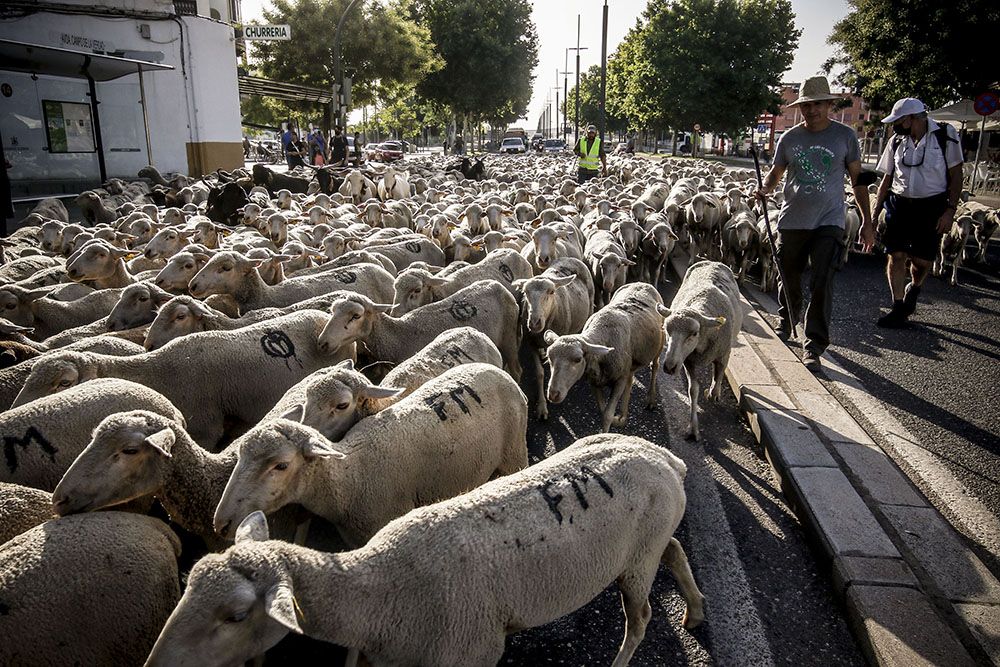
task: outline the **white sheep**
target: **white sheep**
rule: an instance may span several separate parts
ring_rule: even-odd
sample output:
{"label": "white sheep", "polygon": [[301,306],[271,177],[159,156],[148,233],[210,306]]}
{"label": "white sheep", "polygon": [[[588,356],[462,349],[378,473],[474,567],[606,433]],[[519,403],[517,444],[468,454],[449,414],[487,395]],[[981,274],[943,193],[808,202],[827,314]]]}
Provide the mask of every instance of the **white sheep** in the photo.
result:
{"label": "white sheep", "polygon": [[184,414],[190,434],[206,448],[214,448],[224,433],[226,419],[255,424],[290,386],[317,369],[343,359],[318,348],[317,337],[329,318],[319,311],[305,310],[232,331],[208,331],[183,337],[157,350],[128,357],[115,357],[99,354],[61,351],[36,358],[15,406],[99,377],[116,377],[136,381],[162,393]]}
{"label": "white sheep", "polygon": [[583,606],[615,581],[621,591],[627,631],[613,666],[626,666],[643,637],[651,615],[650,590],[661,563],[671,569],[687,605],[683,626],[694,629],[704,618],[704,598],[695,581],[682,546],[673,535],[685,511],[684,463],[666,450],[639,438],[603,435],[586,438],[532,467],[489,483],[456,498],[415,510],[383,527],[364,547],[346,554],[325,553],[270,540],[264,514],[254,512],[238,527],[236,544],[223,554],[204,557],[192,570],[184,596],[166,624],[146,664],[151,667],[204,662],[210,655],[220,664],[239,664],[270,648],[291,631],[360,650],[373,664],[424,665],[495,665],[502,659],[506,634],[551,622]]}
{"label": "white sheep", "polygon": [[41,288],[29,290],[15,285],[0,286],[0,313],[13,323],[32,328],[31,337],[40,341],[69,329],[92,323],[108,315],[120,299],[124,288],[103,289],[92,292],[74,301],[63,301],[47,298],[51,288]]}
{"label": "white sheep", "polygon": [[406,178],[405,174],[399,173],[392,167],[386,167],[385,171],[382,178],[378,183],[377,189],[379,199],[383,201],[391,199],[403,199],[410,196],[410,186]]}
{"label": "white sheep", "polygon": [[0,615],[0,665],[137,665],[142,663],[180,596],[177,561],[181,545],[175,534],[160,520],[127,512],[103,512],[47,521],[0,546],[0,583],[4,613]]}
{"label": "white sheep", "polygon": [[944,272],[945,263],[951,261],[952,267],[950,285],[954,286],[958,285],[958,271],[964,260],[965,250],[973,225],[973,218],[969,215],[963,215],[954,219],[948,233],[942,235],[937,254],[933,267],[934,276],[941,276]]}
{"label": "white sheep", "polygon": [[689,267],[669,309],[660,306],[660,313],[665,317],[666,347],[663,370],[673,375],[683,365],[688,384],[691,436],[696,440],[700,439],[698,416],[699,382],[696,375],[697,367],[711,363],[713,367],[712,385],[705,393],[707,398],[719,399],[732,346],[736,341],[742,326],[743,312],[738,285],[732,271],[722,263],[705,260],[694,264]]}
{"label": "white sheep", "polygon": [[443,331],[458,326],[472,326],[487,335],[501,352],[505,366],[515,380],[520,380],[521,370],[518,355],[519,339],[518,304],[506,287],[494,280],[483,280],[475,283],[442,300],[417,309],[399,318],[389,316],[392,305],[375,303],[364,295],[342,292],[330,308],[331,316],[320,337],[320,345],[323,350],[337,351],[355,342],[372,360],[399,363],[416,352]]}
{"label": "white sheep", "polygon": [[53,517],[51,493],[36,488],[15,484],[0,482],[0,545]]}
{"label": "white sheep", "polygon": [[258,509],[268,514],[292,502],[333,523],[347,544],[358,547],[391,520],[420,505],[452,497],[495,478],[527,467],[527,401],[515,382],[499,368],[484,364],[466,364],[450,369],[395,404],[357,423],[335,446],[315,429],[284,419],[265,422],[240,439],[239,460],[216,511],[215,526],[221,537],[232,537],[234,529],[245,516]]}
{"label": "white sheep", "polygon": [[[607,306],[598,311],[588,320],[581,333],[561,336],[547,331],[544,337],[549,346],[546,352],[552,371],[547,390],[547,401],[558,404],[565,400],[571,387],[586,374],[602,417],[602,431],[607,432],[612,425],[626,424],[635,371],[647,365],[651,372],[646,408],[653,409],[657,396],[657,365],[663,346],[663,316],[657,311],[664,306],[655,287],[645,283],[632,283],[624,286],[615,293]],[[609,387],[609,396],[604,398],[604,387]],[[615,415],[621,401],[621,415]]]}

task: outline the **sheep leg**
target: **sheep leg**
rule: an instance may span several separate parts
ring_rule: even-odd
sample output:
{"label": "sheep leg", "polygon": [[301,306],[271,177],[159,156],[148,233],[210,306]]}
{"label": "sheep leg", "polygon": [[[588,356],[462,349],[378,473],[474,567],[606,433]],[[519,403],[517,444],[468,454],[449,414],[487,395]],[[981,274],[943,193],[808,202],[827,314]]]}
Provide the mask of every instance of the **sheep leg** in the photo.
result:
{"label": "sheep leg", "polygon": [[655,408],[658,396],[658,373],[659,359],[662,352],[662,345],[660,351],[651,363],[649,367],[650,371],[650,385],[647,392],[646,410],[651,410]]}
{"label": "sheep leg", "polygon": [[684,627],[689,630],[699,625],[704,619],[704,596],[700,591],[694,579],[685,553],[679,541],[675,538],[671,538],[670,542],[664,552],[661,560],[671,571],[678,583],[681,593],[685,600],[687,607],[683,621]]}
{"label": "sheep leg", "polygon": [[532,348],[532,357],[535,364],[535,369],[537,389],[537,416],[539,420],[546,420],[548,416],[547,402],[545,394],[545,383],[544,368],[538,348]]}
{"label": "sheep leg", "polygon": [[516,333],[504,337],[500,350],[503,361],[507,371],[516,382],[520,382],[522,371],[518,357],[518,347],[517,336]]}
{"label": "sheep leg", "polygon": [[962,263],[964,249],[960,247],[960,249],[952,263],[952,274],[950,282],[952,286],[958,286],[958,270]]}
{"label": "sheep leg", "polygon": [[631,382],[632,378],[630,374],[628,377],[619,379],[613,387],[610,393],[608,401],[603,411],[602,428],[602,432],[609,432],[611,426],[615,421],[615,412],[622,397],[626,389],[631,387]]}
{"label": "sheep leg", "polygon": [[598,407],[599,412],[603,413],[605,411],[606,401],[603,392],[602,388],[591,384],[591,388],[596,402]]}
{"label": "sheep leg", "polygon": [[690,435],[696,441],[700,441],[700,435],[698,419],[698,410],[699,384],[695,374],[695,369],[686,362],[684,365],[685,372],[688,382],[688,393],[690,404]]}
{"label": "sheep leg", "polygon": [[347,656],[345,658],[344,667],[358,667],[358,665],[360,654],[358,649],[354,648],[349,648]]}
{"label": "sheep leg", "polygon": [[627,421],[631,394],[634,383],[634,373],[630,373],[626,391],[623,394],[621,404],[620,416],[614,418],[613,425],[617,426],[624,425]]}
{"label": "sheep leg", "polygon": [[648,598],[656,572],[656,563],[651,567],[647,567],[647,571],[629,571],[618,577],[617,582],[621,592],[622,604],[626,619],[625,635],[618,653],[611,667],[625,667],[631,659],[636,649],[643,639],[652,613]]}
{"label": "sheep leg", "polygon": [[722,358],[718,359],[713,362],[713,370],[714,368],[713,380],[710,389],[706,391],[706,398],[710,398],[716,401],[720,399],[721,395],[722,384],[726,367],[727,367],[729,356],[728,354]]}

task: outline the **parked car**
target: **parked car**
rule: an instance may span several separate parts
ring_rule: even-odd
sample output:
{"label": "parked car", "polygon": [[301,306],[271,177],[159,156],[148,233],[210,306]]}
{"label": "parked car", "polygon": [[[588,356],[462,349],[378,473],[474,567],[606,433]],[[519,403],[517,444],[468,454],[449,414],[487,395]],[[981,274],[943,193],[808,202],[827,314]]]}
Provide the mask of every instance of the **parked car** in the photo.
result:
{"label": "parked car", "polygon": [[368,159],[381,162],[391,162],[401,160],[404,156],[402,145],[396,141],[391,141],[370,146],[368,150]]}
{"label": "parked car", "polygon": [[522,154],[527,152],[527,148],[522,140],[516,137],[510,137],[503,140],[500,149],[500,153],[509,153]]}
{"label": "parked car", "polygon": [[544,152],[561,152],[566,150],[566,141],[559,139],[547,139],[544,143]]}

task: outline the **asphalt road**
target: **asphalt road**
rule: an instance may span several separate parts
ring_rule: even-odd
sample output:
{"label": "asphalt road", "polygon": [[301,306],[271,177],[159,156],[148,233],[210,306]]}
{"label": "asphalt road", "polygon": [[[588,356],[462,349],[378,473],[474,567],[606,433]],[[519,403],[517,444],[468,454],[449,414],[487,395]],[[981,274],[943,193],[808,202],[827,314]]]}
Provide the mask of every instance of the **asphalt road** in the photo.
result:
{"label": "asphalt road", "polygon": [[[836,372],[828,374],[827,386],[878,441],[903,426],[912,456],[888,450],[908,475],[966,538],[969,544],[996,575],[1000,575],[1000,456],[1000,269],[1000,239],[994,238],[988,247],[986,265],[971,262],[959,272],[959,286],[947,284],[948,271],[942,278],[929,277],[922,291],[918,308],[908,327],[900,330],[879,329],[873,322],[890,306],[882,256],[854,254],[836,279],[836,301],[829,359],[857,379],[868,395],[845,391],[842,383],[833,380]],[[878,418],[882,409],[893,419]]]}

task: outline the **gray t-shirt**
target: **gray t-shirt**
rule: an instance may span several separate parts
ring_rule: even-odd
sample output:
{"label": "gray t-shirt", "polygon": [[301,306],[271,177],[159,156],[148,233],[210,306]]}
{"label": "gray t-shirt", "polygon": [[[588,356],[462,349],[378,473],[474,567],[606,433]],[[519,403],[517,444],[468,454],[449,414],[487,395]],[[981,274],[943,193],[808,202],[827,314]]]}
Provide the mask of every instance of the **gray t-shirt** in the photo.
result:
{"label": "gray t-shirt", "polygon": [[776,147],[774,165],[786,167],[784,192],[785,200],[778,217],[778,228],[783,229],[815,229],[821,226],[845,227],[845,184],[846,164],[860,160],[860,148],[854,129],[834,120],[825,130],[811,133],[802,123],[782,135]]}

